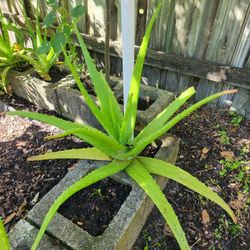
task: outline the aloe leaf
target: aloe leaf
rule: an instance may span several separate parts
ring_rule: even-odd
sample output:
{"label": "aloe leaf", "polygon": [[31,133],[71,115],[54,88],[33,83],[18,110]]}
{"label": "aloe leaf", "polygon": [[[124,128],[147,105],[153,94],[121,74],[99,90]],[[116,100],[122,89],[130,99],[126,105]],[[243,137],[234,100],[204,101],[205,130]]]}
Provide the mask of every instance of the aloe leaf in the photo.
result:
{"label": "aloe leaf", "polygon": [[151,173],[159,175],[164,176],[177,182],[191,189],[209,199],[217,204],[225,210],[230,216],[235,223],[237,222],[236,218],[233,212],[226,202],[214,192],[203,183],[201,182],[190,174],[182,169],[171,164],[156,159],[143,157],[138,157],[139,160],[145,165],[147,170]]}
{"label": "aloe leaf", "polygon": [[55,22],[56,18],[56,14],[54,10],[51,11],[44,17],[43,22],[43,28],[47,28],[49,27]]}
{"label": "aloe leaf", "polygon": [[36,112],[17,111],[12,111],[14,112],[7,112],[7,114],[12,115],[17,115],[22,117],[26,117],[32,119],[38,120],[45,123],[49,124],[64,130],[70,130],[80,128],[82,128],[83,125],[77,123],[64,120],[63,119],[48,115],[36,113]]}
{"label": "aloe leaf", "polygon": [[105,160],[110,161],[111,159],[108,155],[99,150],[95,148],[83,148],[81,149],[73,149],[60,151],[47,153],[46,154],[29,157],[27,160],[30,161],[51,160],[56,159],[80,159],[99,160]]}
{"label": "aloe leaf", "polygon": [[[84,56],[87,67],[98,98],[103,116],[107,118],[109,121],[113,128],[112,135],[114,138],[119,139],[119,132],[121,125],[123,117],[121,110],[117,101],[114,95],[105,79],[104,75],[100,72],[98,72],[85,44],[77,27],[75,23],[74,28],[75,32],[79,42],[82,52]],[[113,112],[115,116],[115,122],[112,118],[111,112],[109,108],[109,103],[110,99],[112,100],[113,108]],[[117,131],[116,129],[118,123],[119,130]]]}
{"label": "aloe leaf", "polygon": [[115,140],[102,132],[96,129],[86,125],[82,125],[75,123],[70,122],[62,119],[51,116],[40,114],[33,112],[12,111],[7,113],[13,115],[18,115],[23,117],[27,117],[33,119],[38,120],[57,127],[61,129],[66,130],[66,132],[60,135],[54,136],[54,138],[59,138],[71,134],[73,134],[83,140],[91,144],[95,147],[108,154],[112,156],[117,157],[125,151],[126,151],[126,147],[120,144]]}
{"label": "aloe leaf", "polygon": [[4,226],[1,219],[0,220],[0,242],[1,250],[10,250],[10,247],[6,231],[5,230]]}
{"label": "aloe leaf", "polygon": [[85,100],[87,104],[91,111],[94,115],[98,121],[103,127],[107,132],[110,135],[112,135],[113,129],[111,125],[109,123],[106,116],[103,116],[96,104],[94,102],[89,95],[87,91],[84,87],[82,83],[75,67],[71,62],[69,57],[64,49],[63,49],[65,60],[65,61],[71,72],[79,89]]}
{"label": "aloe leaf", "polygon": [[134,160],[125,170],[131,178],[135,180],[138,184],[148,195],[159,210],[163,216],[169,226],[175,237],[181,249],[190,249],[183,230],[175,213],[172,207],[168,201],[158,185],[149,173],[146,168],[147,163],[143,164],[138,161],[139,160]]}
{"label": "aloe leaf", "polygon": [[161,136],[174,126],[176,124],[183,119],[202,106],[215,99],[223,95],[236,93],[238,91],[234,89],[232,90],[228,90],[220,92],[219,92],[204,99],[196,103],[190,107],[180,113],[173,118],[159,129],[152,134],[150,134],[141,139],[135,143],[133,147],[129,152],[123,156],[126,157],[133,157],[137,155],[149,144]]}
{"label": "aloe leaf", "polygon": [[116,158],[123,154],[127,149],[126,147],[120,144],[115,140],[102,132],[96,129],[89,126],[84,126],[81,128],[71,130],[67,130],[67,131],[61,134],[49,136],[46,137],[46,139],[56,139],[64,137],[73,134],[78,137],[93,145],[94,146],[107,154],[112,156],[112,157]]}
{"label": "aloe leaf", "polygon": [[196,90],[192,87],[186,90],[177,98],[171,103],[169,104],[167,108],[163,110],[160,114],[147,125],[136,137],[133,142],[134,143],[138,142],[140,140],[146,136],[147,136],[154,133],[156,131],[160,129],[169,119],[189,98],[194,95],[196,91],[194,91]]}
{"label": "aloe leaf", "polygon": [[103,179],[119,172],[126,168],[130,162],[128,161],[122,161],[114,160],[114,161],[91,172],[81,179],[73,184],[62,193],[55,201],[50,208],[45,218],[36,238],[32,246],[31,250],[35,250],[38,246],[38,245],[44,234],[49,224],[53,218],[56,212],[63,203],[69,198],[77,192],[90,185],[99,181]]}
{"label": "aloe leaf", "polygon": [[150,21],[145,34],[141,45],[140,48],[133,71],[128,98],[127,106],[121,128],[120,137],[120,142],[123,144],[130,144],[131,140],[133,139],[133,135],[135,126],[137,111],[138,100],[140,88],[140,84],[142,71],[147,50],[150,38],[150,34],[153,27],[153,25],[158,14],[161,8],[161,1]]}
{"label": "aloe leaf", "polygon": [[78,19],[86,12],[86,8],[85,7],[81,5],[78,5],[72,9],[71,12],[71,16],[76,19]]}

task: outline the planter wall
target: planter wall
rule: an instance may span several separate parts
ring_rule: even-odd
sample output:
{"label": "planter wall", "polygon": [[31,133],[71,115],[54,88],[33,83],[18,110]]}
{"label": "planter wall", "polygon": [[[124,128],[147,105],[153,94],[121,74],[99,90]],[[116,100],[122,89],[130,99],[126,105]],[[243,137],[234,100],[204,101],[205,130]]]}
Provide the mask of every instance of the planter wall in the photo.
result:
{"label": "planter wall", "polygon": [[[79,90],[74,89],[75,83],[73,76],[69,75],[62,79],[57,83],[51,84],[33,77],[29,74],[34,71],[29,71],[22,73],[13,71],[10,75],[9,78],[12,88],[15,94],[43,108],[55,111],[66,118],[78,122],[100,128],[100,125],[92,114],[87,105]],[[146,96],[151,98],[154,102],[149,108],[143,111],[139,109],[137,120],[139,125],[145,125],[164,109],[173,99],[174,95],[170,92],[153,87],[144,85],[142,83],[141,87],[140,96]],[[118,84],[117,78],[112,78],[111,84],[118,99],[122,97],[122,84]],[[96,101],[96,96],[91,97]]]}
{"label": "planter wall", "polygon": [[32,69],[24,72],[12,71],[8,74],[8,78],[14,93],[19,96],[33,103],[42,108],[55,111],[60,113],[60,110],[56,92],[56,88],[59,83],[49,83],[45,81],[39,79],[30,75],[35,71]]}
{"label": "planter wall", "polygon": [[[55,216],[46,233],[59,242],[57,247],[63,246],[70,249],[99,250],[126,250],[131,249],[147,218],[153,206],[151,201],[140,187],[124,173],[120,173],[111,177],[118,181],[131,186],[132,190],[118,212],[110,223],[108,227],[101,236],[94,237],[58,213]],[[58,195],[70,185],[84,176],[91,170],[102,166],[106,162],[86,161],[81,161],[73,170],[66,175],[64,179],[49,192],[27,215],[26,222],[20,221],[11,231],[9,235],[13,249],[19,249],[20,245],[31,246],[30,240],[27,240],[28,233],[33,240],[36,233],[35,227],[40,227],[46,213],[51,205]],[[162,139],[162,145],[155,157],[174,163],[177,157],[179,140],[172,136],[167,136]],[[162,177],[157,177],[157,181],[162,188],[165,186],[167,180]],[[44,239],[39,248],[45,250],[48,244],[47,240],[51,241],[51,238]],[[26,227],[30,228],[27,233],[23,223],[26,223]]]}

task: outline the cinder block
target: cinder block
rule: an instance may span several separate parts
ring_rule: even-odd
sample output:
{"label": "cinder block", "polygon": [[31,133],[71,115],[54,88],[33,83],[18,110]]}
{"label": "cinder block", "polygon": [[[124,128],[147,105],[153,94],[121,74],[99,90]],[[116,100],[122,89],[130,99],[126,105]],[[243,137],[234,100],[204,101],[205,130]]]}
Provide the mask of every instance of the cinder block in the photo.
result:
{"label": "cinder block", "polygon": [[[63,245],[71,249],[100,250],[114,250],[112,249],[126,250],[131,249],[147,218],[152,209],[153,205],[151,201],[140,187],[123,172],[116,175],[112,176],[115,180],[131,186],[132,190],[118,212],[110,223],[108,227],[101,236],[94,237],[57,212],[47,230],[47,233],[59,241],[63,243]],[[65,189],[88,173],[90,171],[107,163],[105,162],[90,161],[80,161],[73,170],[66,175],[63,180],[50,191],[27,215],[27,220],[38,227],[40,227],[49,208],[55,200]],[[174,163],[176,160],[178,152],[179,141],[176,137],[168,135],[161,140],[162,145],[155,157]],[[157,177],[156,179],[162,189],[165,186],[167,179],[162,177]]]}
{"label": "cinder block", "polygon": [[60,111],[57,97],[56,90],[58,83],[49,83],[34,77],[31,75],[34,71],[32,69],[25,72],[10,71],[8,78],[14,93],[19,96],[35,104],[39,107],[55,111],[60,113]]}

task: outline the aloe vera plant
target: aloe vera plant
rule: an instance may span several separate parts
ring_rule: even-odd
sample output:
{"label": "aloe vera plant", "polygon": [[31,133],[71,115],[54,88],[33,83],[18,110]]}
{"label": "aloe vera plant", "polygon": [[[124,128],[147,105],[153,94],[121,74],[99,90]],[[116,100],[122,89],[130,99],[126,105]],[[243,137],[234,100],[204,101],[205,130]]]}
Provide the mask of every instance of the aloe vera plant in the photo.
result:
{"label": "aloe vera plant", "polygon": [[[0,85],[5,92],[8,92],[7,83],[8,85],[7,75],[13,68],[18,67],[21,62],[23,61],[20,57],[19,55],[26,53],[25,52],[23,48],[24,40],[24,39],[21,33],[18,29],[18,28],[14,23],[10,23],[4,16],[0,10],[1,35],[0,33],[0,64],[1,80]],[[9,35],[9,31],[14,31],[15,33],[17,42],[16,43],[12,43]]]}
{"label": "aloe vera plant", "polygon": [[[31,64],[35,70],[43,79],[47,81],[51,81],[51,77],[49,74],[51,67],[57,64],[61,64],[64,63],[59,61],[59,57],[62,52],[62,48],[66,48],[66,43],[70,42],[72,30],[72,25],[67,22],[68,17],[68,13],[62,10],[56,0],[52,0],[47,2],[52,9],[44,18],[42,27],[40,24],[38,6],[39,1],[37,1],[37,6],[35,10],[35,15],[36,19],[35,24],[35,31],[33,28],[32,22],[28,18],[24,9],[22,10],[25,20],[26,28],[28,32],[28,36],[30,37],[32,42],[33,48],[25,50],[29,53],[20,56],[30,64]],[[57,25],[56,31],[52,35],[50,39],[47,38],[49,28],[51,28],[56,23]],[[72,9],[71,14],[74,15],[78,11],[84,11],[84,7],[80,5]]]}
{"label": "aloe vera plant", "polygon": [[190,88],[185,91],[167,107],[154,119],[136,136],[133,135],[135,127],[138,100],[142,70],[149,41],[151,31],[157,15],[161,7],[160,3],[148,25],[134,68],[127,106],[125,114],[123,114],[114,95],[104,77],[102,73],[98,72],[93,62],[83,41],[75,23],[74,28],[92,80],[100,104],[96,105],[88,94],[81,82],[76,69],[65,52],[65,60],[71,71],[80,90],[92,112],[103,127],[106,132],[103,132],[89,126],[75,123],[54,117],[46,115],[29,112],[11,112],[10,114],[36,119],[55,126],[66,131],[61,134],[47,137],[47,139],[54,139],[66,136],[72,134],[89,143],[94,146],[92,148],[74,149],[63,151],[49,153],[42,155],[30,157],[29,160],[64,159],[70,158],[100,160],[110,161],[110,163],[94,170],[76,182],[61,194],[55,201],[47,213],[39,232],[32,247],[33,250],[36,249],[45,231],[59,207],[71,196],[82,189],[102,179],[124,170],[149,196],[162,214],[173,233],[181,249],[190,249],[183,230],[173,209],[158,185],[152,175],[160,175],[176,181],[202,195],[219,205],[225,210],[236,224],[236,218],[233,212],[230,208],[219,196],[203,183],[185,171],[171,164],[152,158],[140,156],[140,154],[145,147],[165,133],[177,123],[184,118],[203,105],[216,98],[225,94],[235,93],[237,90],[229,90],[218,93],[206,98],[191,106],[185,110],[174,116],[175,112],[192,96],[195,94],[194,88]]}

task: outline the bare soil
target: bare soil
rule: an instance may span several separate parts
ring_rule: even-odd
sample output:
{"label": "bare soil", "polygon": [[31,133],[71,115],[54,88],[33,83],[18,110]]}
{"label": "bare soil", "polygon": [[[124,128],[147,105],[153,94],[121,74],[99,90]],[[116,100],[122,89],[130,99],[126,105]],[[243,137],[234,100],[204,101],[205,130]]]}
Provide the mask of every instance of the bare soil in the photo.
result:
{"label": "bare soil", "polygon": [[[216,205],[192,191],[172,181],[169,181],[164,191],[167,198],[174,208],[184,230],[189,243],[192,249],[200,249],[246,250],[250,249],[250,197],[249,193],[250,183],[250,163],[249,158],[250,154],[249,150],[250,146],[250,121],[243,120],[237,124],[240,118],[229,113],[228,109],[214,109],[210,107],[204,107],[178,124],[171,132],[181,138],[180,150],[178,159],[176,165],[187,171],[205,183],[215,191],[227,202],[234,211],[238,219],[238,223],[236,226],[223,210]],[[168,249],[175,250],[179,249],[177,242],[173,237],[168,226],[156,208],[154,208],[135,244],[132,250],[151,249],[163,250]]]}

